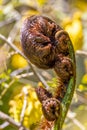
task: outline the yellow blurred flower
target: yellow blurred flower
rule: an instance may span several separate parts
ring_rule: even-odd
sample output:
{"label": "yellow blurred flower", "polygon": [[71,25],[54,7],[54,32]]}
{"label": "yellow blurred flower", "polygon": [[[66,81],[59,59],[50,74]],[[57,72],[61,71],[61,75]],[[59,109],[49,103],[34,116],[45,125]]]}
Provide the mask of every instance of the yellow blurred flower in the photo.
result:
{"label": "yellow blurred flower", "polygon": [[28,64],[26,60],[20,55],[19,54],[15,54],[12,56],[11,63],[12,67],[16,69],[21,68],[28,66]]}
{"label": "yellow blurred flower", "polygon": [[24,19],[33,15],[39,15],[40,13],[36,10],[30,10],[25,12],[23,17],[22,20],[24,20]]}
{"label": "yellow blurred flower", "polygon": [[87,11],[87,1],[85,0],[75,0],[75,2],[73,2],[73,5],[80,9],[82,11]]}
{"label": "yellow blurred flower", "polygon": [[4,0],[0,0],[0,5],[2,5],[3,1]]}
{"label": "yellow blurred flower", "polygon": [[85,74],[82,79],[82,83],[85,84],[87,84],[87,74]]}
{"label": "yellow blurred flower", "polygon": [[81,19],[81,13],[79,12],[75,12],[75,14],[74,14],[72,19],[68,18],[67,18],[63,21],[63,25],[66,31],[68,32],[72,42],[75,50],[76,50],[82,49],[83,43],[83,31]]}
{"label": "yellow blurred flower", "polygon": [[[28,128],[33,124],[38,123],[36,122],[40,121],[42,115],[41,106],[41,105],[38,99],[37,98],[36,92],[35,92],[34,88],[31,87],[33,86],[29,86],[30,85],[23,87],[23,88],[19,94],[15,96],[12,100],[11,99],[9,103],[10,107],[9,112],[11,116],[12,117],[13,117],[15,121],[20,122],[20,118],[22,117],[20,117],[24,103],[25,99],[27,103],[26,108],[24,114],[23,125]],[[26,95],[26,100],[25,98]]]}
{"label": "yellow blurred flower", "polygon": [[41,6],[42,6],[48,1],[46,0],[37,0],[38,4]]}

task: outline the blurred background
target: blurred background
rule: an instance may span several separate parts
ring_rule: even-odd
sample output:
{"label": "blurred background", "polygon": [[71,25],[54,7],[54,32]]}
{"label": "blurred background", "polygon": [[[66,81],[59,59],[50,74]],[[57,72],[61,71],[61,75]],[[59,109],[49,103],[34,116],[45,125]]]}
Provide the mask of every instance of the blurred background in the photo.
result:
{"label": "blurred background", "polygon": [[[77,68],[76,86],[75,93],[68,113],[65,122],[63,126],[63,130],[87,130],[87,0],[0,0],[0,34],[2,34],[5,38],[6,36],[7,41],[11,41],[18,49],[22,51],[20,43],[20,30],[23,20],[27,17],[33,15],[44,15],[52,19],[53,20],[69,33],[71,39],[74,47],[76,59],[76,70]],[[34,74],[31,68],[26,60],[19,54],[17,49],[15,50],[11,47],[4,41],[0,38],[0,111],[1,111],[7,114],[11,117],[17,122],[21,122],[26,128],[30,128],[30,130],[34,130],[34,124],[40,121],[42,115],[41,106],[38,100],[35,92],[34,89],[39,84],[41,84],[37,77]],[[55,73],[51,70],[46,71],[35,68],[41,75],[48,84],[49,86],[54,87],[55,87],[56,83],[56,77]],[[11,125],[7,122],[0,119],[0,130],[16,130],[18,129]],[[24,106],[24,104],[26,104],[24,113],[22,114]]]}

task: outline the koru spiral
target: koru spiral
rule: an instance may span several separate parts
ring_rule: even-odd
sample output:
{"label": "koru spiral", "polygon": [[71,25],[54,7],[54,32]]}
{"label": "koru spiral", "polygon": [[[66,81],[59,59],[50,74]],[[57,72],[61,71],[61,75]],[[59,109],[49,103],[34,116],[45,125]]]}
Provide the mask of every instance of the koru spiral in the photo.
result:
{"label": "koru spiral", "polygon": [[51,68],[54,69],[58,77],[60,84],[61,85],[58,85],[57,89],[54,95],[44,88],[40,86],[39,85],[36,89],[36,91],[38,98],[42,105],[42,110],[45,117],[48,121],[53,121],[59,117],[61,109],[61,102],[64,97],[65,94],[67,89],[67,85],[72,75],[73,77],[74,73],[74,69],[72,61],[69,54],[69,47],[67,43],[68,41],[69,43],[70,39],[68,33],[65,31],[58,25],[53,21],[47,17],[43,16],[32,16],[25,19],[23,25],[21,29],[21,42],[23,50],[23,51],[26,56],[31,62],[32,63],[38,67],[38,68],[47,69]]}

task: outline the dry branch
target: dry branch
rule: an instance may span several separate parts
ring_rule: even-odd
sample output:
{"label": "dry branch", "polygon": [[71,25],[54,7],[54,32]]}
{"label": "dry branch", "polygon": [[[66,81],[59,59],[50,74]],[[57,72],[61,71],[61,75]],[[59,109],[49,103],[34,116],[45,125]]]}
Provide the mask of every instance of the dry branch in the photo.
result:
{"label": "dry branch", "polygon": [[14,119],[13,119],[6,114],[0,111],[0,119],[1,119],[8,122],[9,123],[13,126],[19,129],[21,128],[21,130],[30,130],[21,125],[21,123],[15,122]]}

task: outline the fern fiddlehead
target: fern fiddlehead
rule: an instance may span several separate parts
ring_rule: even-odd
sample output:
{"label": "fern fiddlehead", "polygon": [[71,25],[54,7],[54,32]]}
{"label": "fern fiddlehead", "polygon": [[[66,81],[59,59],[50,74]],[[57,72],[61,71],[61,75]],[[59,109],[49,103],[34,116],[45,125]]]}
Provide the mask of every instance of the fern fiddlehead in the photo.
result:
{"label": "fern fiddlehead", "polygon": [[58,86],[54,95],[44,88],[40,86],[37,87],[36,90],[37,95],[42,105],[42,110],[45,117],[48,121],[55,121],[54,126],[54,130],[60,130],[64,121],[66,114],[72,98],[74,90],[75,82],[75,59],[73,47],[71,41],[67,32],[63,30],[60,26],[55,23],[55,22],[48,18],[43,16],[32,16],[27,18],[26,18],[23,24],[21,31],[21,42],[23,50],[24,53],[31,62],[38,67],[44,69],[50,69],[50,68],[54,69],[58,77],[60,83]]}

